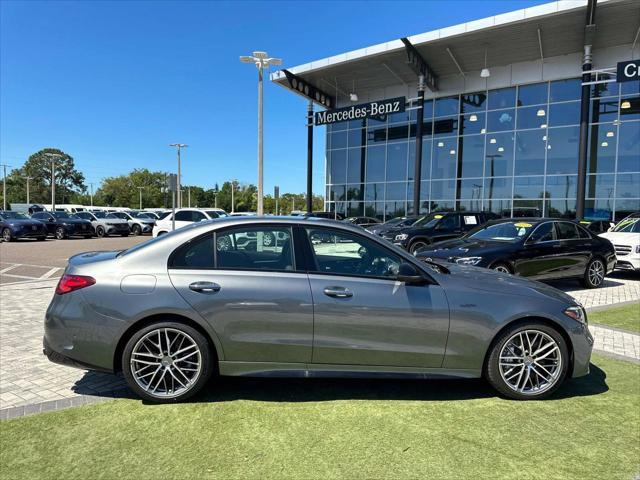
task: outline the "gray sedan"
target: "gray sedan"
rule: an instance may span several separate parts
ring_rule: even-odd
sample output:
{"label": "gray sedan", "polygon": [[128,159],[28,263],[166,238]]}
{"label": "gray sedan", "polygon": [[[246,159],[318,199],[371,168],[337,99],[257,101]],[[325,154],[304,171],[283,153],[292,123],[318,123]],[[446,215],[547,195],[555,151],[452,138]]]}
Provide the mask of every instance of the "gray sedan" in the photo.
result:
{"label": "gray sedan", "polygon": [[[213,375],[280,376],[380,376],[484,378],[504,396],[517,399],[540,399],[553,393],[566,378],[587,375],[593,340],[588,330],[585,311],[575,300],[550,286],[509,275],[468,266],[425,263],[357,227],[321,219],[294,217],[244,217],[196,223],[120,252],[89,252],[72,257],[46,313],[44,351],[51,361],[109,372],[122,372],[132,390],[146,401],[171,402],[186,399],[200,390]],[[262,240],[268,236],[280,239],[268,245]]]}

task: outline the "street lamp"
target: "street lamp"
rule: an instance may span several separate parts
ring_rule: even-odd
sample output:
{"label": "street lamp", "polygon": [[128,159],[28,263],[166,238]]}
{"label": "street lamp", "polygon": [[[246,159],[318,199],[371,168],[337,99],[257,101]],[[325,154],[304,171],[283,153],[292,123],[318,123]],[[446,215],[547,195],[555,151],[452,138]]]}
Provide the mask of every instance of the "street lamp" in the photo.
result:
{"label": "street lamp", "polygon": [[3,210],[5,211],[7,210],[6,189],[6,169],[8,165],[4,164],[2,164],[3,170]]}
{"label": "street lamp", "polygon": [[139,209],[142,210],[142,190],[146,187],[142,186],[137,187],[139,190]]}
{"label": "street lamp", "polygon": [[263,70],[273,65],[282,65],[282,59],[268,57],[266,52],[255,51],[251,56],[240,56],[240,61],[244,63],[254,63],[258,70],[258,171],[257,214],[264,215],[263,200]]}
{"label": "street lamp", "polygon": [[43,155],[50,158],[51,164],[51,212],[55,212],[55,157],[60,157],[63,155],[48,152]]}
{"label": "street lamp", "polygon": [[30,180],[34,178],[34,177],[27,176],[25,177],[26,181],[26,190],[27,204],[30,204]]}
{"label": "street lamp", "polygon": [[[178,148],[177,149],[177,192],[181,192],[181,149],[186,147],[189,145],[178,143],[174,143],[169,145],[169,146]],[[181,194],[179,194],[178,197],[177,208],[181,208]]]}

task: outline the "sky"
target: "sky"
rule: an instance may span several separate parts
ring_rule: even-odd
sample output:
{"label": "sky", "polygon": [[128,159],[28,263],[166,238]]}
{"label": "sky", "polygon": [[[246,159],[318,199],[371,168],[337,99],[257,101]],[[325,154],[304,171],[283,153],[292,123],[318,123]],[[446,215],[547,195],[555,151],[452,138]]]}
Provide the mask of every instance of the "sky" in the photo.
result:
{"label": "sky", "polygon": [[[178,142],[190,145],[182,154],[183,184],[210,187],[233,178],[244,183],[257,182],[257,72],[254,66],[240,63],[238,57],[260,49],[282,59],[285,68],[394,39],[543,3],[539,0],[460,0],[411,2],[309,1],[214,2],[200,1],[22,1],[0,0],[0,162],[19,168],[31,154],[45,147],[59,148],[70,154],[95,190],[103,178],[127,173],[136,168],[175,172],[176,152],[167,144]],[[306,100],[266,80],[264,107],[264,170],[265,194],[278,184],[282,193],[306,191]],[[324,127],[314,128],[314,192],[321,193],[324,185]]]}

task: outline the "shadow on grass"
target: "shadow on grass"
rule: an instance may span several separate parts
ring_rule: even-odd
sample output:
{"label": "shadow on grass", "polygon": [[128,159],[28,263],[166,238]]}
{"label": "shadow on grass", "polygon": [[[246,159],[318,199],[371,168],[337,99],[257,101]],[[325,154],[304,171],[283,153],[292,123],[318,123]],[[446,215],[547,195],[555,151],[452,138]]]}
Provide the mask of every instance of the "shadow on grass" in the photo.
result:
{"label": "shadow on grass", "polygon": [[[434,379],[424,380],[402,379],[365,379],[341,378],[325,379],[226,377],[220,377],[210,382],[201,393],[188,401],[192,403],[208,403],[227,402],[237,400],[248,400],[272,402],[314,402],[340,400],[414,400],[430,401],[469,400],[496,397],[497,393],[482,379]],[[87,395],[108,396],[119,398],[139,398],[124,387],[123,377],[87,372],[83,378],[77,382],[73,388],[76,393]],[[605,372],[591,363],[589,375],[575,379],[570,379],[548,400],[556,400],[575,397],[597,395],[608,391]],[[116,387],[106,392],[110,386]]]}

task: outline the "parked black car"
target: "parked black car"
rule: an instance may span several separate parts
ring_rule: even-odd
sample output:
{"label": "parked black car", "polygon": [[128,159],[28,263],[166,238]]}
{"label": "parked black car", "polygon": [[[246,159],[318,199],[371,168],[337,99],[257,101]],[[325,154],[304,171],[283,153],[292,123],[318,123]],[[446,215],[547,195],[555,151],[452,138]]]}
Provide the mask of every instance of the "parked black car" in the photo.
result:
{"label": "parked black car", "polygon": [[579,223],[590,231],[597,235],[603,233],[607,232],[615,225],[611,221],[607,220],[581,220]]}
{"label": "parked black car", "polygon": [[344,220],[345,222],[353,224],[361,227],[366,228],[382,224],[382,222],[376,218],[368,217],[349,217]]}
{"label": "parked black car", "polygon": [[310,217],[318,218],[322,218],[336,220],[344,220],[345,217],[341,214],[336,212],[326,211],[316,211],[311,213],[304,213],[302,216],[309,218]]}
{"label": "parked black car", "polygon": [[595,288],[601,286],[606,274],[613,270],[616,260],[615,250],[611,242],[592,233],[574,221],[546,218],[515,219],[511,218],[492,221],[471,231],[462,238],[441,242],[417,253],[416,257],[427,260],[441,259],[459,264],[490,268],[505,273],[509,273],[539,280],[547,280],[565,278],[579,278],[586,288]]}
{"label": "parked black car", "polygon": [[489,212],[442,212],[440,213],[433,213],[423,217],[409,227],[393,230],[382,236],[388,240],[414,254],[421,249],[435,242],[459,237],[476,227],[483,224],[489,220],[499,218],[497,214]]}
{"label": "parked black car", "polygon": [[31,219],[23,214],[12,211],[0,211],[0,230],[3,240],[7,242],[22,238],[35,238],[38,240],[45,240],[47,233],[45,225],[39,221]]}
{"label": "parked black car", "polygon": [[397,217],[393,218],[382,224],[366,228],[370,232],[377,235],[382,236],[390,231],[395,229],[399,229],[410,226],[422,217],[414,216],[406,216],[402,217]]}
{"label": "parked black car", "polygon": [[73,236],[82,236],[86,238],[91,238],[94,232],[91,222],[79,218],[62,211],[51,212],[48,211],[44,212],[38,212],[33,215],[31,219],[36,219],[42,222],[46,225],[47,232],[52,235],[57,239],[64,239]]}

